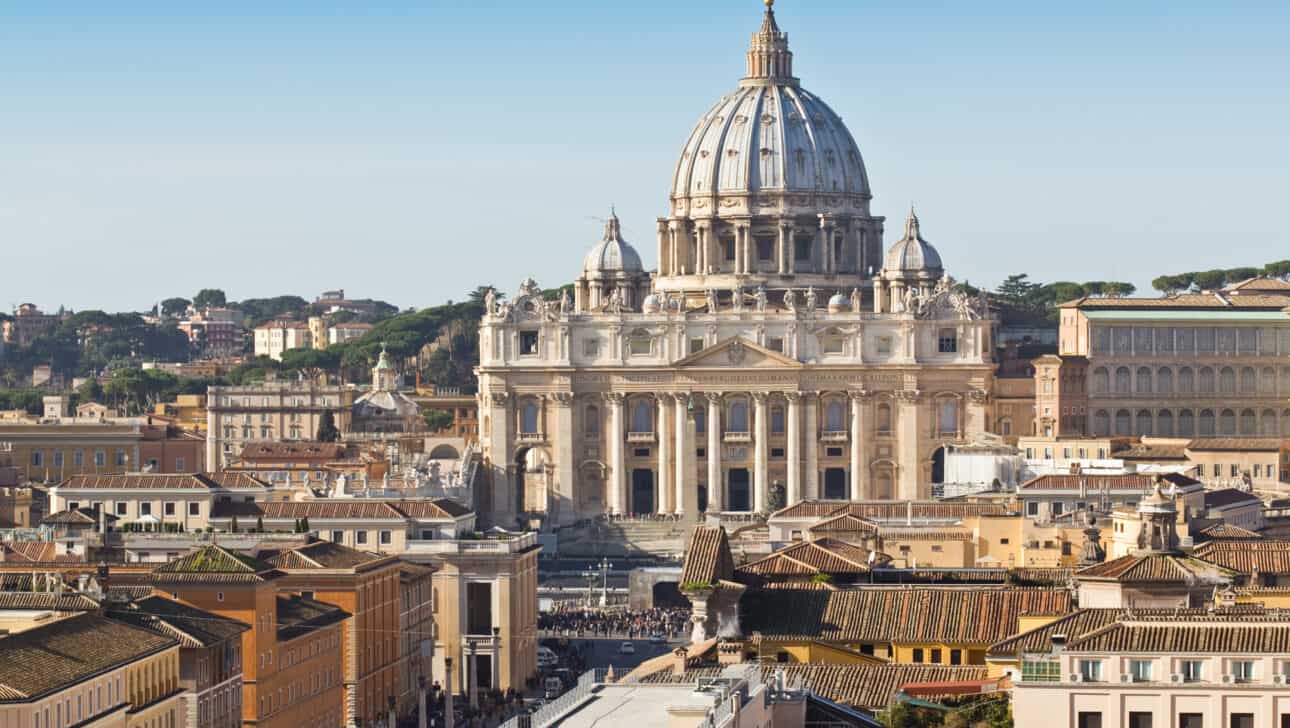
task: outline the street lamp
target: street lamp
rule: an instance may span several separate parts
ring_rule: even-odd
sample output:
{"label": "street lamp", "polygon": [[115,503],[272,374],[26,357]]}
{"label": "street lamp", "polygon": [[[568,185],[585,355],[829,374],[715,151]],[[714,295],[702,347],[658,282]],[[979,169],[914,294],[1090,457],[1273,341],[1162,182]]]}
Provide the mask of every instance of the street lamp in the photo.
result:
{"label": "street lamp", "polygon": [[606,558],[602,558],[599,567],[601,571],[602,581],[602,591],[600,601],[600,605],[602,608],[607,606],[608,602],[607,587],[607,578],[608,570],[612,569],[613,565]]}
{"label": "street lamp", "polygon": [[588,570],[583,572],[583,577],[586,578],[588,583],[586,604],[588,608],[593,606],[594,585],[594,581],[597,575],[595,571]]}

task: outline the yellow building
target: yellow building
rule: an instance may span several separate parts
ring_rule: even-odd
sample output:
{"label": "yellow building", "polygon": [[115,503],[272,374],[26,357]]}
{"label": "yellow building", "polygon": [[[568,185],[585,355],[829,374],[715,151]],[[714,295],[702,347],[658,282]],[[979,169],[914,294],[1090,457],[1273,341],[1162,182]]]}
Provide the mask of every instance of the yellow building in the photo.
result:
{"label": "yellow building", "polygon": [[73,725],[100,728],[154,728],[186,725],[180,680],[180,643],[175,639],[93,613],[85,613],[0,639],[0,725],[48,728]]}
{"label": "yellow building", "polygon": [[172,420],[175,425],[181,428],[205,434],[207,428],[206,395],[190,394],[178,394],[173,402],[156,403],[153,414]]}

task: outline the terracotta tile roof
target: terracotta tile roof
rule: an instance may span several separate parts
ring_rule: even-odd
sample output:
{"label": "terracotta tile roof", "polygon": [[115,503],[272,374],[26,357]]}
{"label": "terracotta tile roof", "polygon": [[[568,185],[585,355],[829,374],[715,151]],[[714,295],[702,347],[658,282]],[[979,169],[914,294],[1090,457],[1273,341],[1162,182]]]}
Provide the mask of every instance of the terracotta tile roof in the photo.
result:
{"label": "terracotta tile roof", "polygon": [[815,534],[840,533],[875,533],[879,530],[877,525],[858,516],[847,513],[843,513],[810,526],[808,530]]}
{"label": "terracotta tile roof", "polygon": [[340,443],[318,442],[264,442],[246,442],[240,454],[240,460],[254,460],[259,459],[276,460],[291,459],[334,460],[344,458],[346,451],[346,446]]}
{"label": "terracotta tile roof", "polygon": [[154,581],[162,582],[183,581],[201,583],[250,583],[269,580],[281,576],[281,572],[274,569],[270,564],[216,545],[207,545],[199,547],[180,557],[156,568],[152,572]]}
{"label": "terracotta tile roof", "polygon": [[770,555],[742,566],[739,570],[763,576],[812,575],[816,574],[847,575],[861,574],[869,571],[868,561],[869,551],[844,542],[828,538],[822,538],[817,540],[800,542],[781,549]]}
{"label": "terracotta tile roof", "polygon": [[[899,664],[872,664],[868,663],[839,665],[799,664],[762,665],[763,677],[768,679],[782,668],[790,684],[799,684],[812,693],[833,702],[868,711],[886,709],[903,685],[915,683],[944,683],[986,680],[988,670],[983,666],[946,666]],[[692,683],[700,678],[719,677],[724,668],[715,665],[686,671],[685,676],[676,676],[668,669],[646,677],[644,683]]]}
{"label": "terracotta tile roof", "polygon": [[[42,524],[61,525],[94,526],[98,524],[99,513],[98,509],[87,507],[82,507],[72,510],[65,510],[48,516],[42,520]],[[102,513],[106,523],[113,523],[118,520],[116,516],[108,513]]]}
{"label": "terracotta tile roof", "polygon": [[0,548],[0,560],[5,562],[18,561],[42,563],[49,563],[56,560],[56,544],[52,542],[34,541],[15,541],[3,544]]}
{"label": "terracotta tile roof", "polygon": [[909,541],[967,541],[972,540],[972,534],[964,530],[956,530],[925,528],[920,528],[916,526],[898,526],[892,527],[884,526],[879,530],[882,540]]}
{"label": "terracotta tile roof", "polygon": [[88,596],[75,592],[16,592],[2,591],[0,595],[0,610],[39,610],[62,611],[91,611],[97,609],[99,605],[98,601]]}
{"label": "terracotta tile roof", "polygon": [[248,503],[225,502],[213,504],[211,518],[220,519],[233,517],[295,520],[303,518],[314,520],[338,519],[387,520],[449,520],[471,513],[469,509],[447,498],[429,500],[388,500],[350,499],[295,501],[279,501]]}
{"label": "terracotta tile roof", "polygon": [[[1046,474],[1031,479],[1020,486],[1020,490],[1079,490],[1082,484],[1091,492],[1106,490],[1137,491],[1148,492],[1154,487],[1154,475],[1140,474],[1123,475],[1059,474]],[[1182,486],[1199,484],[1197,480],[1180,474],[1170,473],[1159,475],[1165,482]]]}
{"label": "terracotta tile roof", "polygon": [[1272,619],[1247,618],[1241,622],[1226,622],[1197,617],[1194,621],[1164,618],[1155,623],[1132,618],[1109,625],[1067,643],[1067,650],[1074,652],[1143,652],[1177,654],[1182,653],[1265,654],[1285,655],[1290,652],[1290,621],[1283,616]]}
{"label": "terracotta tile roof", "polygon": [[1276,278],[1260,276],[1247,279],[1224,287],[1224,291],[1279,291],[1290,292],[1290,282]]}
{"label": "terracotta tile roof", "polygon": [[101,490],[152,489],[163,490],[186,489],[208,490],[213,489],[268,488],[266,484],[245,473],[224,472],[218,473],[164,474],[138,473],[115,475],[74,475],[59,483],[59,490]]}
{"label": "terracotta tile roof", "polygon": [[1213,310],[1272,309],[1278,310],[1286,307],[1290,302],[1285,295],[1257,293],[1224,296],[1216,293],[1189,293],[1157,298],[1093,297],[1085,297],[1061,304],[1060,308],[1101,309],[1139,309],[1146,308],[1166,310],[1174,309]]}
{"label": "terracotta tile roof", "polygon": [[284,570],[349,570],[378,562],[393,562],[395,558],[362,551],[328,541],[319,540],[306,545],[276,554],[266,559],[270,564]]}
{"label": "terracotta tile roof", "polygon": [[1211,451],[1249,451],[1276,452],[1281,449],[1283,440],[1277,438],[1205,438],[1193,440],[1185,447],[1189,450],[1206,452]]}
{"label": "terracotta tile roof", "polygon": [[1215,541],[1255,541],[1264,539],[1261,534],[1233,525],[1225,523],[1218,523],[1202,530],[1197,534],[1208,540]]}
{"label": "terracotta tile roof", "polygon": [[1068,590],[1025,588],[992,589],[926,588],[887,588],[838,591],[748,591],[741,600],[743,633],[759,631],[768,638],[788,640],[815,639],[830,642],[940,642],[960,644],[991,644],[1015,633],[1020,615],[1063,614],[1072,610],[1072,596]]}
{"label": "terracotta tile roof", "polygon": [[1087,567],[1076,572],[1076,579],[1111,580],[1122,583],[1187,584],[1216,584],[1236,576],[1232,571],[1202,560],[1178,554],[1164,553],[1145,553],[1128,555],[1109,561]]}
{"label": "terracotta tile roof", "polygon": [[983,515],[1003,515],[1007,510],[1002,504],[934,501],[874,501],[802,501],[772,514],[770,518],[790,518],[794,519],[834,517],[844,514],[850,514],[865,519],[889,519],[904,518],[911,513],[914,519],[942,519],[961,518]]}
{"label": "terracotta tile roof", "polygon": [[0,642],[0,702],[27,701],[78,683],[104,671],[132,663],[147,656],[177,646],[177,640],[100,615],[88,613],[71,617],[5,637]]}
{"label": "terracotta tile roof", "polygon": [[388,502],[392,506],[410,518],[419,519],[450,519],[460,517],[472,513],[470,509],[448,498],[438,498],[430,500],[400,500]]}
{"label": "terracotta tile roof", "polygon": [[319,629],[342,621],[352,615],[337,606],[296,595],[277,595],[277,621],[278,625],[277,636],[279,641],[289,641]]}
{"label": "terracotta tile roof", "polygon": [[692,533],[686,552],[680,584],[713,584],[720,580],[730,580],[734,575],[734,562],[730,551],[728,537],[724,528],[720,526],[697,526]]}
{"label": "terracotta tile roof", "polygon": [[1140,460],[1159,461],[1163,460],[1178,461],[1186,461],[1186,445],[1145,444],[1135,444],[1127,448],[1113,451],[1112,456],[1119,459],[1128,460]]}
{"label": "terracotta tile roof", "polygon": [[138,626],[178,640],[182,646],[192,648],[213,646],[233,638],[251,629],[250,625],[160,596],[148,596],[127,605],[111,609],[108,614],[111,618]]}
{"label": "terracotta tile roof", "polygon": [[1040,567],[1000,568],[977,567],[973,568],[924,568],[920,569],[876,568],[872,576],[874,583],[891,584],[937,584],[950,585],[967,584],[1025,586],[1068,586],[1074,569],[1062,567]]}
{"label": "terracotta tile roof", "polygon": [[1210,541],[1194,549],[1192,553],[1195,557],[1245,575],[1252,575],[1257,572],[1261,576],[1290,576],[1290,541]]}

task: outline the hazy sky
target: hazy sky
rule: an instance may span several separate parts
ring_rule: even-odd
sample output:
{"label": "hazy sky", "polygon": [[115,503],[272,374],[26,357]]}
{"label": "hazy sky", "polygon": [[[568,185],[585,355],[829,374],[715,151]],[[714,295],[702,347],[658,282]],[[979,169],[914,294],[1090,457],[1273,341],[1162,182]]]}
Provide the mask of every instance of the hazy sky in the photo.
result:
{"label": "hazy sky", "polygon": [[[654,218],[666,212],[669,177],[692,124],[743,74],[743,52],[762,15],[758,0],[367,2],[0,0],[0,307],[31,300],[44,307],[142,309],[163,298],[219,286],[235,299],[293,293],[310,298],[331,287],[408,306],[433,305],[487,282],[511,292],[526,274],[549,286],[572,281],[611,203],[648,266],[655,265]],[[1145,288],[1155,274],[1290,259],[1285,196],[1290,185],[1290,2],[955,2],[779,0],[776,16],[790,37],[798,77],[843,116],[864,153],[878,213],[888,216],[889,245],[911,200],[952,275],[990,286],[1017,270],[1040,280],[1128,279]]]}

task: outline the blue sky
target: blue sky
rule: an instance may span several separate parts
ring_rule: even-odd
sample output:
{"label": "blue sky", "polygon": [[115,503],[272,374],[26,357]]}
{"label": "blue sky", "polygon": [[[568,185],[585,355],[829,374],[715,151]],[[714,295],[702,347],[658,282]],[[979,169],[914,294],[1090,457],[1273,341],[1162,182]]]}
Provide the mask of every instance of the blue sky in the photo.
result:
{"label": "blue sky", "polygon": [[[45,307],[135,309],[207,286],[224,288],[233,299],[338,288],[405,306],[433,305],[487,282],[511,291],[526,274],[554,286],[572,280],[611,203],[649,266],[655,262],[654,219],[665,212],[669,178],[681,145],[698,116],[738,82],[748,39],[761,20],[757,0],[385,2],[0,2],[0,238],[5,250],[0,308],[28,299]],[[911,200],[953,276],[990,286],[1021,270],[1040,280],[1130,279],[1144,289],[1157,274],[1290,258],[1284,198],[1290,171],[1290,4],[1283,2],[934,2],[779,0],[776,13],[795,54],[796,75],[843,116],[864,153],[879,213],[888,216],[888,244]]]}

